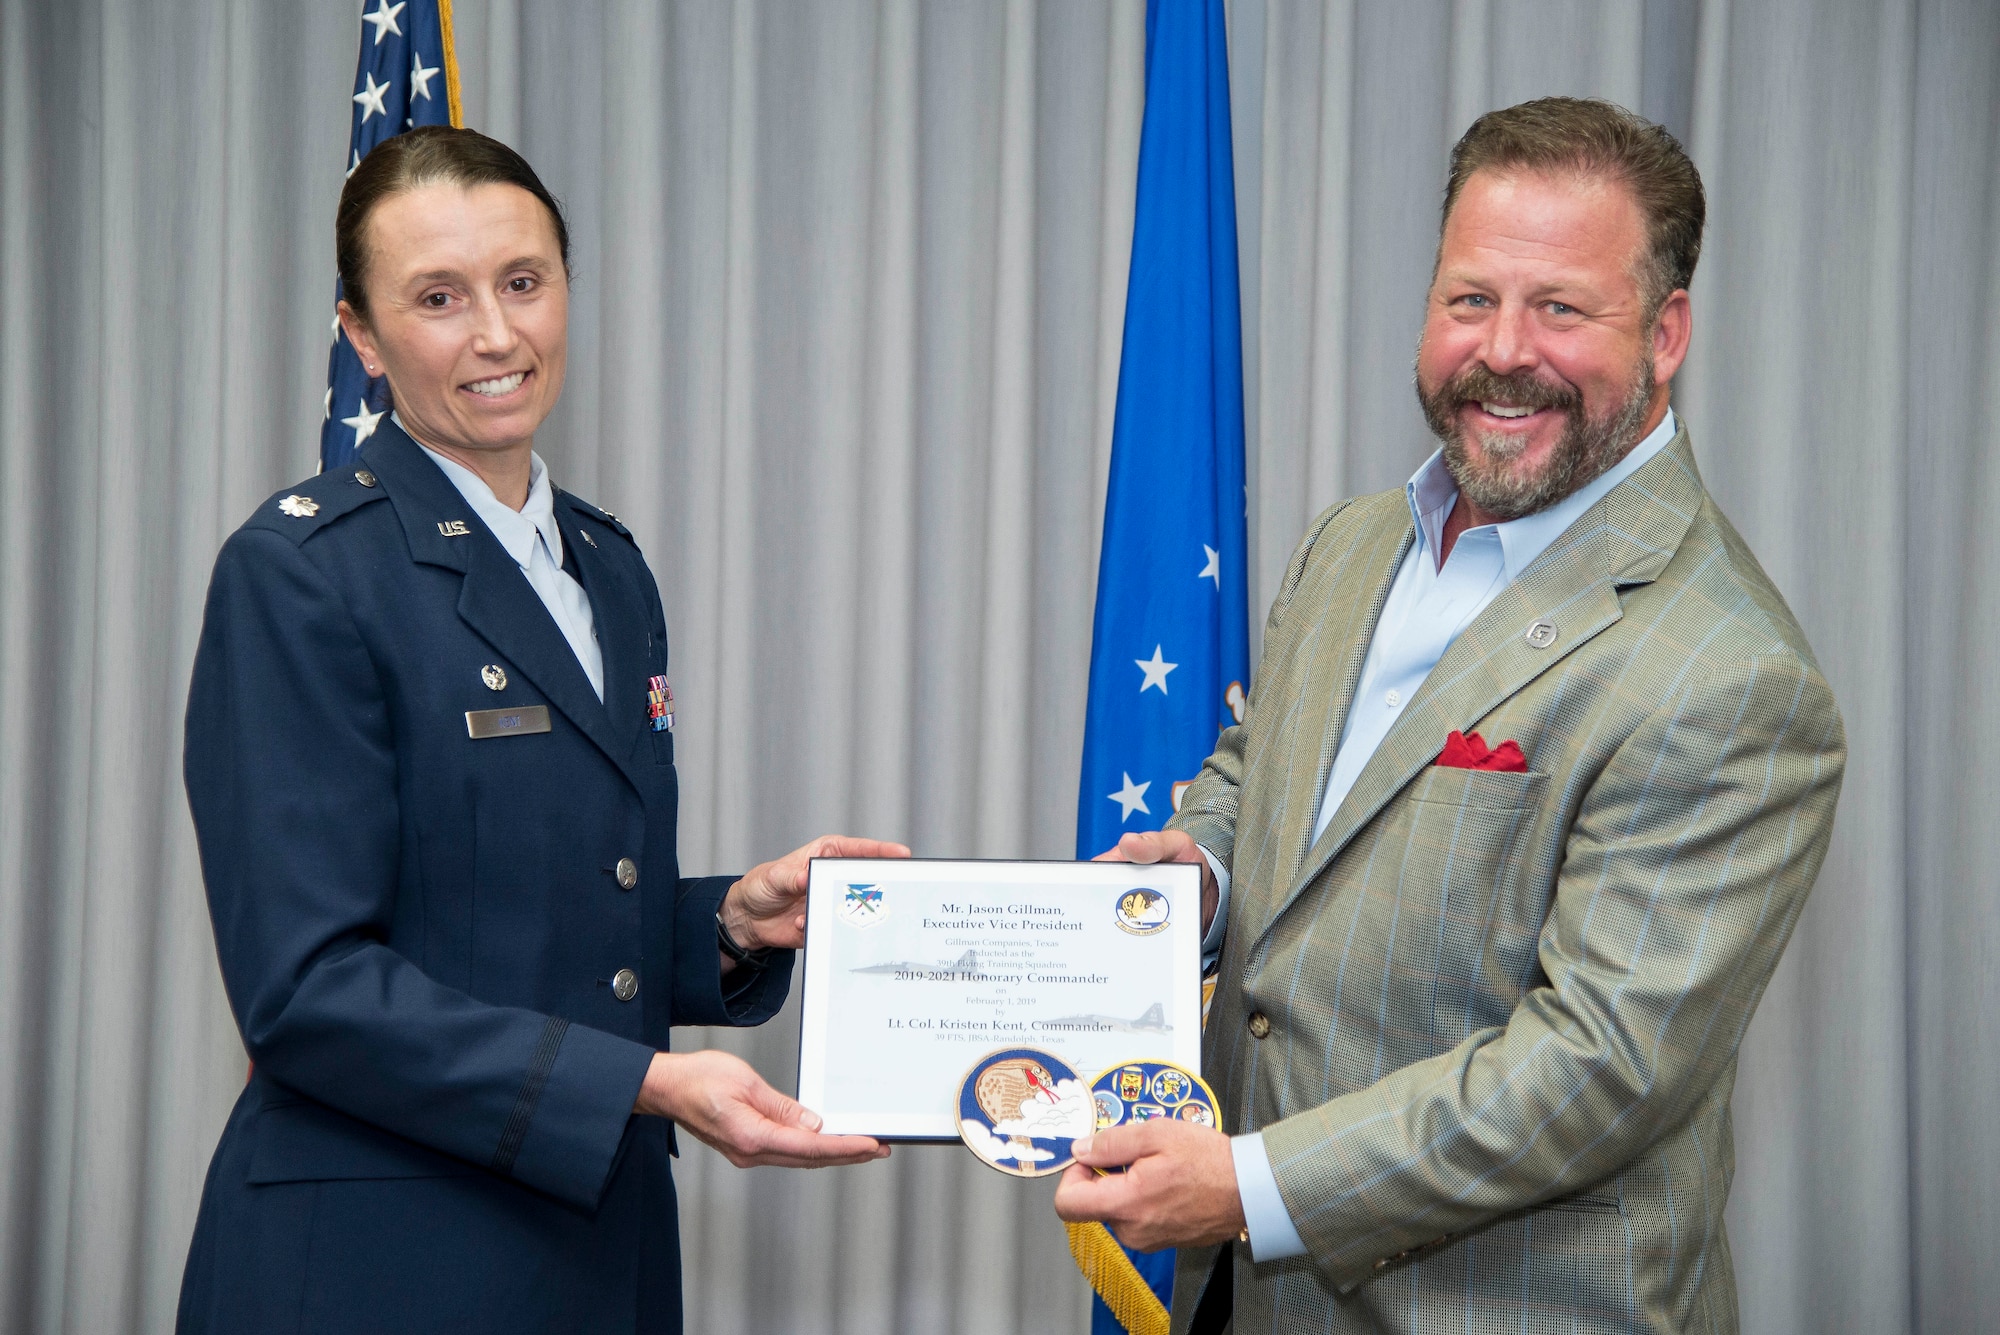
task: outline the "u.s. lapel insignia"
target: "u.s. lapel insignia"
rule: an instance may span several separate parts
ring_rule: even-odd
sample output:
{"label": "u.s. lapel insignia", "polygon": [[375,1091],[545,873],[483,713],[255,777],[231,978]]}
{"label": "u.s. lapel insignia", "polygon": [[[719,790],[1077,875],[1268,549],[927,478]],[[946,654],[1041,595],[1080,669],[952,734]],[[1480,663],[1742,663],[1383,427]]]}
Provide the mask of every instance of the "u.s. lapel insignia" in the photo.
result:
{"label": "u.s. lapel insignia", "polygon": [[451,521],[439,521],[436,525],[441,536],[450,537],[465,536],[469,535],[469,528],[464,520],[453,520]]}
{"label": "u.s. lapel insignia", "polygon": [[674,700],[669,679],[663,675],[655,675],[648,678],[648,717],[650,729],[655,732],[671,731],[674,724]]}
{"label": "u.s. lapel insignia", "polygon": [[284,497],[277,506],[287,516],[298,518],[308,518],[315,515],[320,507],[318,502],[308,497],[295,494]]}

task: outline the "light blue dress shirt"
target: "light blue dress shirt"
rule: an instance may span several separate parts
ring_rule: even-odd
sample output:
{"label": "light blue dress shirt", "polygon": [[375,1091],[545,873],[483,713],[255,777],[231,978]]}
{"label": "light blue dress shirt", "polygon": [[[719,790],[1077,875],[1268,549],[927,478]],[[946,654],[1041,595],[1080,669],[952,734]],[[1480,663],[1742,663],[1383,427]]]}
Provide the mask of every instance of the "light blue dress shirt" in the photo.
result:
{"label": "light blue dress shirt", "polygon": [[602,650],[595,631],[593,611],[585,589],[563,569],[563,543],[553,510],[553,488],[540,455],[531,453],[530,491],[520,512],[499,501],[488,484],[474,472],[419,443],[420,447],[439,467],[475,513],[519,566],[574,653],[601,702],[604,697]]}
{"label": "light blue dress shirt", "polygon": [[[1656,429],[1609,471],[1551,507],[1513,521],[1467,529],[1453,545],[1449,558],[1439,565],[1443,531],[1459,493],[1438,451],[1416,471],[1406,488],[1417,537],[1399,567],[1371,641],[1314,827],[1316,842],[1368,762],[1441,657],[1464,628],[1592,506],[1666,447],[1678,429],[1671,409]],[[1260,1132],[1231,1137],[1232,1156],[1254,1260],[1262,1262],[1303,1254],[1307,1249],[1282,1199]],[[1227,870],[1206,849],[1202,850],[1218,880],[1221,901],[1203,949],[1205,958],[1219,951],[1227,916],[1229,885]]]}

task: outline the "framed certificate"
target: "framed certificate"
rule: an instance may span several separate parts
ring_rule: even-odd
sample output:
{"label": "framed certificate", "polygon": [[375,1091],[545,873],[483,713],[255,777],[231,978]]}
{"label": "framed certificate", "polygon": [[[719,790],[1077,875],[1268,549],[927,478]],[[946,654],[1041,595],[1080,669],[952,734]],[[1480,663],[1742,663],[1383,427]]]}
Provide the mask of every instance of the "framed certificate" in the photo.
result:
{"label": "framed certificate", "polygon": [[1198,864],[999,861],[817,859],[809,867],[798,1099],[823,1117],[825,1131],[903,1140],[956,1140],[959,1088],[973,1064],[996,1047],[1034,1047],[1053,1052],[1087,1079],[1112,1065],[1135,1060],[1165,1060],[1200,1069],[1200,877]]}

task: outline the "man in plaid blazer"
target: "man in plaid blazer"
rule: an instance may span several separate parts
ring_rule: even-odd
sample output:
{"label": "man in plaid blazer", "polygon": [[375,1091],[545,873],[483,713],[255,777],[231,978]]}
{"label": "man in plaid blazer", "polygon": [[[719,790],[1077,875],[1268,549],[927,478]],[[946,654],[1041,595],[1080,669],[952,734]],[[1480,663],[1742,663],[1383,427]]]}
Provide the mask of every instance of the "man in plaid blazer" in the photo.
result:
{"label": "man in plaid blazer", "polygon": [[1300,1331],[1736,1331],[1736,1290],[1722,1213],[1734,1168],[1729,1106],[1739,1045],[1827,850],[1846,753],[1839,711],[1794,616],[1700,481],[1687,429],[1671,413],[1668,390],[1692,336],[1688,293],[1705,215],[1699,176],[1671,135],[1607,103],[1546,99],[1484,116],[1455,148],[1417,372],[1418,398],[1443,447],[1404,490],[1350,500],[1320,515],[1297,550],[1274,603],[1245,722],[1226,732],[1164,832],[1126,835],[1114,857],[1206,861],[1222,964],[1203,1055],[1233,1137],[1172,1121],[1111,1129],[1078,1146],[1079,1165],[1130,1167],[1117,1177],[1071,1168],[1056,1199],[1064,1218],[1103,1218],[1128,1245],[1180,1247],[1173,1330]]}

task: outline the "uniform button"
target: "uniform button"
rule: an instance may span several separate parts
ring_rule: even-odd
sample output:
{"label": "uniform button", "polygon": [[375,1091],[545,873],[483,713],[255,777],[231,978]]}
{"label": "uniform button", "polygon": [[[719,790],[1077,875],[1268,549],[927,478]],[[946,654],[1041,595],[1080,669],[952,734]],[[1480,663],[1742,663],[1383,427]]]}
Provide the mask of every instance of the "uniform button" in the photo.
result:
{"label": "uniform button", "polygon": [[638,978],[634,971],[627,969],[620,969],[612,978],[612,988],[614,996],[621,1002],[628,1002],[636,996],[638,989]]}
{"label": "uniform button", "polygon": [[358,469],[354,476],[354,480],[360,485],[366,488],[374,488],[377,484],[377,478],[369,469]]}
{"label": "uniform button", "polygon": [[630,857],[619,858],[614,869],[615,878],[621,890],[629,890],[635,888],[638,882],[638,870],[636,862]]}
{"label": "uniform button", "polygon": [[1268,1036],[1271,1026],[1269,1019],[1262,1011],[1255,1011],[1248,1018],[1248,1029],[1252,1036],[1260,1040]]}

